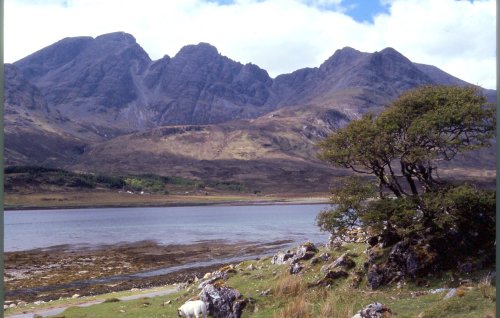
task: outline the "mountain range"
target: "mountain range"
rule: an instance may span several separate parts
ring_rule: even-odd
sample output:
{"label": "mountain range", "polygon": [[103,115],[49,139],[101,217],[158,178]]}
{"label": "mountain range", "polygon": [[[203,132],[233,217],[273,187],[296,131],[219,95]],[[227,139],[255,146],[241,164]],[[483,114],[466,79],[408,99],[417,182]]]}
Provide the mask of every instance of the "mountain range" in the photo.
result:
{"label": "mountain range", "polygon": [[[251,63],[244,65],[220,54],[214,46],[206,43],[185,46],[174,56],[152,61],[130,33],[116,32],[95,37],[79,37],[65,38],[14,63],[5,65],[5,161],[7,165],[42,165],[92,172],[174,175],[193,178],[227,180],[240,182],[253,189],[280,191],[322,191],[327,189],[333,177],[349,173],[341,169],[335,169],[316,159],[315,142],[367,112],[377,113],[403,92],[422,85],[470,85],[433,66],[414,63],[391,47],[372,53],[361,52],[348,47],[338,50],[317,68],[306,68],[271,78],[266,71]],[[461,166],[494,168],[494,151],[490,149],[479,155],[464,157]],[[482,90],[489,100],[496,99],[496,90]]]}

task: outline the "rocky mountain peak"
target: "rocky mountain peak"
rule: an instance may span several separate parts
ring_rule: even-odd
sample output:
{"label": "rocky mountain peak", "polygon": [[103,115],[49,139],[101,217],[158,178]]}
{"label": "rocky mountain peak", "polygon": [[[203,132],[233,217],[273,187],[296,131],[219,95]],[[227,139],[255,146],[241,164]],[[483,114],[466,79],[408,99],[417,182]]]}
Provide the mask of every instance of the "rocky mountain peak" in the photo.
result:
{"label": "rocky mountain peak", "polygon": [[136,41],[135,37],[130,34],[123,32],[114,32],[112,33],[104,34],[96,37],[95,40],[97,41],[122,43],[123,44],[131,45],[136,43]]}
{"label": "rocky mountain peak", "polygon": [[345,47],[335,51],[335,53],[329,58],[320,66],[320,70],[327,71],[343,65],[349,65],[361,57],[365,54],[357,50],[350,47]]}
{"label": "rocky mountain peak", "polygon": [[92,43],[93,39],[94,38],[85,36],[86,37],[77,37],[65,38],[30,55],[14,63],[19,68],[20,68],[25,76],[31,79],[36,79],[52,70],[60,67],[74,59]]}
{"label": "rocky mountain peak", "polygon": [[219,52],[218,52],[217,48],[207,43],[202,42],[196,45],[189,45],[185,46],[176,54],[174,58],[189,58],[193,59],[202,58],[207,58],[207,59],[216,57],[220,56]]}

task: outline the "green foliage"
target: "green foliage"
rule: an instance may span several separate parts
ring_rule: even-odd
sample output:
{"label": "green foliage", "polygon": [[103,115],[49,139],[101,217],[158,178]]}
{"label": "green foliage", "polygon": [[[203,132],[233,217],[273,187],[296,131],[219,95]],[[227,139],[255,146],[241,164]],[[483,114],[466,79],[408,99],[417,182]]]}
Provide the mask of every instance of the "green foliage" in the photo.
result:
{"label": "green foliage", "polygon": [[[405,93],[376,118],[369,114],[339,130],[319,143],[320,151],[319,157],[333,165],[352,169],[357,172],[374,175],[378,178],[380,190],[387,189],[399,197],[406,195],[418,195],[417,181],[428,191],[434,190],[439,184],[434,177],[437,162],[441,160],[451,160],[457,153],[467,150],[475,149],[488,145],[494,133],[495,123],[495,109],[486,104],[486,100],[475,87],[426,86]],[[407,182],[406,187],[401,181]]]}
{"label": "green foliage", "polygon": [[150,193],[166,193],[165,184],[161,177],[152,177],[139,176],[135,177],[128,177],[124,178],[125,186],[129,189],[135,191],[142,191]]}
{"label": "green foliage", "polygon": [[246,187],[242,184],[237,182],[225,181],[211,181],[210,180],[209,185],[217,189],[229,191],[243,192],[246,191]]}
{"label": "green foliage", "polygon": [[319,213],[316,220],[318,225],[322,231],[327,231],[340,237],[344,236],[350,227],[360,225],[360,215],[366,212],[367,200],[375,195],[375,187],[370,183],[357,176],[343,178],[340,188],[334,192],[330,202],[336,206],[330,210],[325,210]]}
{"label": "green foliage", "polygon": [[393,199],[389,198],[384,198],[377,200],[370,201],[366,208],[360,216],[360,220],[362,224],[370,228],[373,233],[379,234],[385,231],[393,231],[402,236],[416,230],[420,230],[419,216],[418,203],[414,198],[407,197]]}
{"label": "green foliage", "polygon": [[53,172],[64,171],[64,170],[39,166],[9,166],[4,168],[4,172],[5,174],[24,173],[32,174],[33,175],[38,173],[49,172]]}
{"label": "green foliage", "polygon": [[492,191],[478,189],[468,184],[464,184],[459,186],[449,188],[445,191],[437,193],[427,193],[422,196],[422,209],[426,212],[424,215],[427,219],[421,221],[433,228],[445,240],[454,240],[453,249],[455,257],[471,255],[477,255],[482,250],[485,256],[490,253],[494,253],[495,247],[496,213],[496,193]]}
{"label": "green foliage", "polygon": [[[342,184],[341,188],[334,193],[331,203],[336,205],[332,210],[320,212],[316,222],[322,230],[330,232],[342,238],[353,226],[361,225],[374,234],[396,234],[402,240],[410,241],[417,237],[425,237],[431,245],[432,250],[441,256],[436,266],[455,266],[458,261],[471,257],[480,258],[485,263],[493,261],[495,236],[495,193],[477,189],[469,185],[452,186],[434,178],[438,161],[450,160],[458,153],[488,145],[493,136],[495,124],[494,110],[476,88],[465,87],[427,86],[405,93],[376,118],[369,114],[351,123],[319,144],[321,150],[319,157],[334,165],[349,168],[357,172],[374,175],[378,180],[379,199],[374,199],[375,191],[360,179],[352,178]],[[390,198],[384,194],[389,189],[396,197]],[[416,186],[422,186],[424,192],[420,194]]]}
{"label": "green foliage", "polygon": [[99,174],[96,177],[96,181],[101,184],[105,185],[107,188],[114,189],[120,189],[124,187],[126,183],[125,182],[122,177],[114,176],[110,176]]}

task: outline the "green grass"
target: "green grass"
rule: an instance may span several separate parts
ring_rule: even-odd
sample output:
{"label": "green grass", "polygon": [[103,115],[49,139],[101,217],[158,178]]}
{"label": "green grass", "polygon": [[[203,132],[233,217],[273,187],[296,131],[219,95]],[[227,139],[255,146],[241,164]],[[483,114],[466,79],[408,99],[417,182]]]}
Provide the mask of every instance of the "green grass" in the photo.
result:
{"label": "green grass", "polygon": [[[248,304],[242,317],[260,318],[309,317],[350,317],[363,307],[373,302],[381,302],[390,308],[396,317],[411,317],[430,318],[455,317],[470,318],[495,317],[495,288],[485,283],[475,283],[464,289],[461,297],[443,299],[446,293],[415,296],[415,292],[440,288],[450,283],[444,278],[429,280],[429,287],[419,287],[410,283],[400,288],[390,286],[374,291],[367,287],[365,277],[358,288],[349,287],[350,278],[337,280],[330,288],[318,287],[310,288],[307,284],[316,281],[322,277],[319,270],[324,263],[313,265],[305,261],[306,266],[301,275],[293,276],[288,273],[288,265],[272,265],[269,258],[259,260],[251,260],[241,263],[237,268],[237,273],[231,274],[225,284],[239,290],[244,297],[254,299],[253,303]],[[177,308],[191,297],[195,297],[199,292],[196,283],[175,294],[155,298],[105,303],[85,308],[70,308],[63,313],[65,318],[110,317],[175,317]],[[363,252],[366,247],[362,244],[351,244],[344,250],[330,253],[334,259],[347,251],[353,255],[357,270],[362,269],[366,257]],[[272,290],[265,296],[260,293],[267,290]],[[254,270],[246,269],[250,264],[254,266]],[[171,304],[165,304],[169,299]]]}

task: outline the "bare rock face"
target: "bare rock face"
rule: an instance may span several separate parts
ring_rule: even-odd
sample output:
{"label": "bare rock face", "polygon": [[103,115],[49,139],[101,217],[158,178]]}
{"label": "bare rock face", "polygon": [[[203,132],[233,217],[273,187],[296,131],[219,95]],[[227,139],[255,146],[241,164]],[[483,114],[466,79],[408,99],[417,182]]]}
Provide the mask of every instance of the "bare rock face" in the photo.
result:
{"label": "bare rock face", "polygon": [[93,123],[105,125],[106,120],[124,131],[131,128],[138,130],[165,125],[219,123],[240,118],[253,118],[275,108],[273,103],[266,104],[272,94],[270,90],[272,81],[267,72],[252,64],[243,65],[219,54],[216,48],[206,43],[185,46],[171,59],[168,55],[154,63],[131,35],[123,32],[100,35],[96,38],[86,37],[66,38],[15,63],[27,79],[37,86],[50,105],[77,122],[92,122],[94,118],[100,119]]}
{"label": "bare rock face", "polygon": [[273,106],[264,106],[271,94],[270,89],[272,81],[267,72],[252,64],[243,65],[219,54],[216,48],[206,43],[201,43],[197,45],[188,45],[181,49],[173,58],[165,57],[161,60],[152,64],[145,74],[143,82],[151,93],[148,103],[155,114],[151,119],[155,125],[176,124],[196,124],[219,123],[233,119],[246,118],[252,118],[271,110]]}
{"label": "bare rock face", "polygon": [[12,64],[5,64],[4,69],[4,78],[5,82],[4,89],[6,109],[7,113],[18,112],[24,109],[29,110],[35,110],[48,112],[47,102],[37,87],[32,84],[27,80],[19,69],[19,68]]}
{"label": "bare rock face", "polygon": [[200,293],[200,297],[208,306],[208,311],[213,318],[240,318],[247,302],[242,299],[242,296],[238,290],[221,284],[209,284],[204,287]]}

